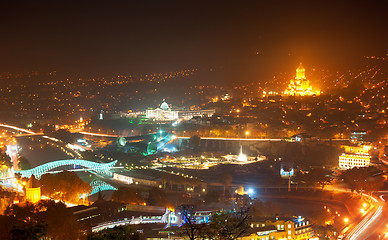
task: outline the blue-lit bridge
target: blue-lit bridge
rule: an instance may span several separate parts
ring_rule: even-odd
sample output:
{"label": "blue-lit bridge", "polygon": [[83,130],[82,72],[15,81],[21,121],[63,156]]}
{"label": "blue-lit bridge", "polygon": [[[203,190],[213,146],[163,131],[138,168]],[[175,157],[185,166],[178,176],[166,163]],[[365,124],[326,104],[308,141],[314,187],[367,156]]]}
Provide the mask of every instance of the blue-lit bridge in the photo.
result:
{"label": "blue-lit bridge", "polygon": [[15,170],[14,172],[19,174],[23,177],[29,178],[32,174],[37,178],[39,179],[42,175],[51,171],[51,170],[65,166],[76,166],[76,167],[80,166],[88,170],[90,170],[99,173],[105,173],[115,166],[117,160],[112,162],[106,163],[99,163],[91,161],[76,159],[70,159],[66,160],[63,160],[53,161],[36,167],[31,169],[25,170]]}
{"label": "blue-lit bridge", "polygon": [[87,195],[89,196],[99,192],[100,191],[112,190],[116,190],[118,189],[109,184],[101,180],[97,179],[94,179],[90,184],[90,185],[92,188],[92,192],[89,194]]}

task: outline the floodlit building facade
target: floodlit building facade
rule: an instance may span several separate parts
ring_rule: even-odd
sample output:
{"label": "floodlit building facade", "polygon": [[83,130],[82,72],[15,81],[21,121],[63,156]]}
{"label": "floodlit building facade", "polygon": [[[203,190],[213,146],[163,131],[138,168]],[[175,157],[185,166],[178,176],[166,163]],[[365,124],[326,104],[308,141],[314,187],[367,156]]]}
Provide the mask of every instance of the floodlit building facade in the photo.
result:
{"label": "floodlit building facade", "polygon": [[311,223],[307,220],[301,217],[285,218],[277,217],[273,219],[267,219],[257,220],[253,219],[251,226],[254,230],[254,233],[249,236],[250,237],[259,240],[282,239],[306,240],[312,238],[313,231]]}
{"label": "floodlit building facade", "polygon": [[341,145],[341,146],[345,151],[346,152],[339,156],[339,167],[342,169],[350,169],[356,167],[368,167],[370,164],[371,157],[369,153],[372,147],[371,145]]}
{"label": "floodlit building facade", "polygon": [[148,186],[157,187],[160,185],[160,178],[156,176],[151,176],[137,173],[132,171],[120,171],[122,172],[117,172],[113,173],[113,179],[120,181],[127,184],[136,184]]}
{"label": "floodlit building facade", "polygon": [[39,182],[35,177],[36,176],[32,175],[31,176],[27,183],[25,188],[26,192],[26,201],[28,202],[35,203],[41,200],[41,186]]}
{"label": "floodlit building facade", "polygon": [[301,63],[300,65],[296,70],[296,74],[295,78],[291,80],[287,88],[283,93],[284,95],[291,96],[304,96],[319,95],[321,91],[314,91],[312,90],[312,86],[310,85],[310,81],[306,79],[305,72],[305,68],[304,68]]}
{"label": "floodlit building facade", "polygon": [[368,167],[370,164],[371,155],[355,155],[345,154],[345,153],[340,156],[339,157],[339,167],[343,169],[350,169],[356,167]]}
{"label": "floodlit building facade", "polygon": [[205,116],[203,115],[210,117],[215,113],[215,109],[207,110],[175,110],[171,109],[169,105],[164,101],[163,101],[159,108],[146,110],[146,118],[151,119],[153,119],[163,121],[170,121],[180,119],[190,119],[197,116]]}

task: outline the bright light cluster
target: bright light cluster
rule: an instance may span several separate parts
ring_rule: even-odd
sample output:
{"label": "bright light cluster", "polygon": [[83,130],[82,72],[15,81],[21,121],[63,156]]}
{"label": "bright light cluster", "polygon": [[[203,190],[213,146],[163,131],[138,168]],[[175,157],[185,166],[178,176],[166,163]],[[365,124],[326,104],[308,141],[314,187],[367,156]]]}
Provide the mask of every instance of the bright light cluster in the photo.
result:
{"label": "bright light cluster", "polygon": [[321,91],[314,91],[312,90],[312,86],[310,85],[310,81],[306,79],[305,75],[305,71],[304,67],[300,64],[300,65],[296,70],[296,75],[295,79],[291,80],[290,83],[287,88],[283,93],[284,95],[293,96],[304,96],[319,95]]}

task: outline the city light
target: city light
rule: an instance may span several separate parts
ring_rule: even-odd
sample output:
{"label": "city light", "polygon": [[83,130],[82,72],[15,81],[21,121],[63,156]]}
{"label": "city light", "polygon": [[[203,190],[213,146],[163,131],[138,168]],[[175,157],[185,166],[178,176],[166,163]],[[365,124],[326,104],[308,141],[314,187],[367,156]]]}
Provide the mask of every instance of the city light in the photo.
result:
{"label": "city light", "polygon": [[322,1],[305,4],[290,2],[283,9],[271,1],[188,3],[177,4],[112,1],[108,4],[92,3],[31,3],[23,7],[9,0],[2,10],[2,22],[0,90],[0,216],[7,225],[0,238],[13,239],[16,229],[35,229],[48,240],[67,235],[75,239],[100,239],[118,235],[125,239],[136,238],[233,239],[314,239],[361,240],[375,238],[388,239],[386,183],[388,160],[388,92],[386,35],[386,4],[381,1],[353,2],[337,4]]}
{"label": "city light", "polygon": [[248,188],[247,193],[249,196],[253,196],[255,192],[254,193],[254,189],[250,188]]}
{"label": "city light", "polygon": [[310,81],[306,79],[304,66],[303,68],[300,62],[300,66],[296,69],[296,74],[295,79],[291,80],[290,83],[287,88],[283,93],[284,95],[295,96],[303,96],[320,95],[320,91],[314,91],[312,90],[312,86],[310,86]]}

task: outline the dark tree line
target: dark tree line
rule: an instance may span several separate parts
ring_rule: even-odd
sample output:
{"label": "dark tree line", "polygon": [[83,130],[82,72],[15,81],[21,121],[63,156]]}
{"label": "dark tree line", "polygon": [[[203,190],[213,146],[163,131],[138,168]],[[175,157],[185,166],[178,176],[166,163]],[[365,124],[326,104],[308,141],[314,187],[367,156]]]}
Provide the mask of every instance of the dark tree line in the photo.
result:
{"label": "dark tree line", "polygon": [[242,207],[234,211],[220,211],[212,214],[209,223],[197,223],[194,215],[193,214],[195,207],[188,205],[183,205],[178,208],[182,215],[184,219],[185,223],[181,227],[180,231],[180,235],[187,236],[190,240],[201,239],[208,239],[212,240],[219,239],[236,239],[242,236],[250,227],[250,220],[251,216],[250,213],[251,207]]}
{"label": "dark tree line", "polygon": [[28,203],[21,205],[12,205],[7,208],[4,215],[0,215],[0,233],[1,239],[21,239],[32,240],[45,238],[62,240],[80,239],[82,236],[80,225],[69,208],[68,209],[64,203],[50,200],[42,200],[36,204]]}
{"label": "dark tree line", "polygon": [[368,194],[372,194],[374,192],[379,190],[383,185],[383,183],[384,179],[380,176],[374,176],[376,177],[371,176],[371,172],[372,172],[376,169],[372,167],[363,167],[359,168],[355,168],[349,169],[343,172],[341,176],[341,178],[344,182],[350,188],[352,192],[356,191],[360,193],[360,194],[364,192]]}

